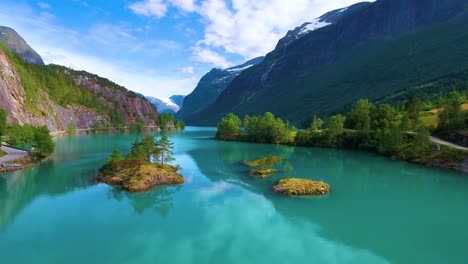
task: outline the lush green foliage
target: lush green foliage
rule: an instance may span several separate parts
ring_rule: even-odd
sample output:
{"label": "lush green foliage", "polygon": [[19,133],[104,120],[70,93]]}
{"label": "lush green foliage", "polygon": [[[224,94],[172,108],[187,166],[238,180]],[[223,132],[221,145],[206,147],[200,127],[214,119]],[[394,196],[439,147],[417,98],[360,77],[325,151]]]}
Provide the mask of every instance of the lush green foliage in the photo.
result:
{"label": "lush green foliage", "polygon": [[155,156],[157,157],[157,161],[164,165],[169,163],[175,160],[173,154],[172,150],[173,148],[173,144],[168,138],[166,135],[162,135],[162,136],[157,142],[157,146],[159,151],[159,155]]}
{"label": "lush green foliage", "polygon": [[231,113],[224,118],[222,118],[218,125],[218,129],[217,138],[226,140],[227,139],[233,139],[240,135],[240,127],[242,122],[241,121],[239,117]]}
{"label": "lush green foliage", "polygon": [[36,143],[36,147],[35,154],[39,156],[40,157],[46,157],[53,153],[54,152],[55,144],[52,139],[49,129],[45,126],[41,126],[34,129],[34,142]]}
{"label": "lush green foliage", "polygon": [[[326,122],[315,116],[310,126],[306,131],[298,131],[269,112],[261,116],[245,116],[243,124],[240,123],[240,118],[232,113],[219,122],[217,137],[221,139],[243,140],[254,142],[284,144],[291,144],[303,146],[339,147],[374,150],[383,154],[409,160],[413,160],[429,155],[431,151],[431,143],[429,139],[429,128],[420,122],[423,106],[427,103],[414,96],[399,108],[386,104],[375,105],[364,99],[358,100],[352,109],[344,116],[339,114],[329,117]],[[467,100],[462,93],[451,93],[443,100],[445,107],[440,110],[440,119],[439,130],[467,129],[467,111],[462,111],[461,104]],[[325,122],[327,127],[322,128]]]}
{"label": "lush green foliage", "polygon": [[69,123],[67,126],[67,133],[70,135],[72,135],[76,133],[76,129],[74,124],[73,123]]}
{"label": "lush green foliage", "polygon": [[159,125],[162,130],[182,130],[185,128],[185,124],[184,122],[180,120],[176,120],[174,116],[168,113],[161,113],[159,116]]}
{"label": "lush green foliage", "polygon": [[4,109],[0,109],[0,142],[3,135],[5,135],[7,128],[7,113]]}
{"label": "lush green foliage", "polygon": [[18,124],[12,124],[7,126],[6,134],[7,138],[7,142],[12,145],[16,145],[20,144],[31,143],[34,139],[34,135],[35,127],[31,125],[27,124],[26,124],[22,126]]}
{"label": "lush green foliage", "polygon": [[16,145],[25,144],[35,146],[34,154],[35,154],[40,158],[46,157],[52,154],[55,148],[55,144],[52,139],[49,129],[45,126],[34,127],[34,126],[27,124],[22,126],[18,124],[11,124],[13,125],[8,125],[6,133],[7,142],[12,145]]}
{"label": "lush green foliage", "polygon": [[[132,146],[131,152],[127,155],[126,160],[136,160],[149,163],[154,161],[154,160],[161,164],[167,164],[175,160],[174,159],[172,150],[173,148],[173,144],[166,135],[162,135],[160,139],[156,141],[153,136],[147,134],[142,140],[136,139]],[[110,157],[110,160],[115,160],[116,157],[119,158],[119,154],[114,152],[113,156]]]}

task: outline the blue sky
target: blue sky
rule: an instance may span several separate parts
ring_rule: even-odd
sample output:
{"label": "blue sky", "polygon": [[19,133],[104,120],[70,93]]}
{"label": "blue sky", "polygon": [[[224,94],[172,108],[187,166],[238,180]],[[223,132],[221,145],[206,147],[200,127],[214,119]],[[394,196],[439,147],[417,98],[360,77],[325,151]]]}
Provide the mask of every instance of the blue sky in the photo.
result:
{"label": "blue sky", "polygon": [[0,0],[0,25],[12,27],[22,35],[30,45],[40,53],[46,63],[55,63],[81,70],[85,70],[108,78],[132,90],[156,97],[165,98],[175,94],[188,94],[193,90],[201,77],[213,67],[224,68],[239,64],[249,59],[264,55],[273,49],[277,42],[286,32],[331,10],[344,7],[360,1],[352,0],[207,0],[44,0],[39,1],[21,0]]}

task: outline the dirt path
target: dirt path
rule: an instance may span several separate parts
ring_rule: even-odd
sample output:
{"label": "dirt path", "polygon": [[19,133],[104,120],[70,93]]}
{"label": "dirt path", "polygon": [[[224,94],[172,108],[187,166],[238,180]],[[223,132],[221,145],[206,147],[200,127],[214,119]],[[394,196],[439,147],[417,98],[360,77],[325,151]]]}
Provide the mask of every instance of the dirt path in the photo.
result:
{"label": "dirt path", "polygon": [[6,162],[21,158],[27,156],[28,156],[28,152],[26,151],[16,149],[4,146],[1,146],[1,148],[5,153],[6,151],[7,155],[3,157],[0,158],[0,164]]}
{"label": "dirt path", "polygon": [[435,143],[446,146],[461,150],[468,151],[468,148],[458,145],[451,143],[435,137],[431,136],[430,139],[432,141]]}

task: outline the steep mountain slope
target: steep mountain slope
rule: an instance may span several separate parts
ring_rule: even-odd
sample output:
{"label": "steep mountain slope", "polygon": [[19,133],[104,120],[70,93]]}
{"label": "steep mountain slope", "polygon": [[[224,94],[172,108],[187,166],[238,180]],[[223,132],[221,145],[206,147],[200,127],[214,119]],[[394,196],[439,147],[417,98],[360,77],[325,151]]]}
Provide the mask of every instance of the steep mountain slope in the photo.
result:
{"label": "steep mountain slope", "polygon": [[233,79],[245,70],[263,61],[264,57],[260,57],[248,61],[243,64],[223,70],[215,68],[205,75],[201,79],[197,86],[191,94],[185,97],[183,105],[176,117],[189,121],[191,116],[205,109],[213,103],[217,98],[219,94],[223,92],[226,87],[231,83]]}
{"label": "steep mountain slope", "polygon": [[174,95],[167,99],[161,99],[149,96],[146,97],[147,100],[155,106],[160,113],[167,113],[175,115],[180,109],[182,105],[185,96],[179,95]]}
{"label": "steep mountain slope", "polygon": [[169,98],[174,104],[176,104],[179,108],[179,109],[183,106],[184,100],[186,96],[184,95],[174,95]]}
{"label": "steep mountain slope", "polygon": [[468,62],[465,58],[468,54],[468,2],[464,0],[437,1],[433,0],[379,0],[373,3],[362,3],[326,14],[313,23],[324,26],[313,30],[301,35],[304,26],[288,33],[286,37],[280,40],[275,50],[268,54],[263,62],[246,70],[234,79],[210,107],[187,120],[187,124],[213,125],[224,115],[231,111],[240,115],[261,113],[270,111],[297,124],[304,124],[312,115],[325,115],[340,111],[357,99],[364,97],[374,100],[418,84],[424,83],[442,76],[468,68]]}
{"label": "steep mountain slope", "polygon": [[44,63],[40,55],[26,43],[26,41],[14,30],[8,27],[0,26],[0,43],[2,43],[9,47],[22,57],[26,61],[33,64],[44,65]]}
{"label": "steep mountain slope", "polygon": [[47,125],[51,131],[65,130],[69,124],[73,124],[77,129],[88,129],[98,126],[112,126],[121,127],[142,121],[147,125],[157,125],[158,113],[154,106],[145,100],[136,96],[136,94],[104,78],[82,71],[75,71],[61,66],[53,65],[42,66],[27,63],[10,49],[0,43],[0,108],[6,109],[8,113],[8,122],[12,123],[40,125]]}

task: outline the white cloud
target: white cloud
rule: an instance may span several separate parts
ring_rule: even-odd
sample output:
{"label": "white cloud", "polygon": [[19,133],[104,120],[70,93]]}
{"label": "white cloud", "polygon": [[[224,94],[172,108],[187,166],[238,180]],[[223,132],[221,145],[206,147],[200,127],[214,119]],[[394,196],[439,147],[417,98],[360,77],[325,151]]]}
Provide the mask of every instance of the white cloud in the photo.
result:
{"label": "white cloud", "polygon": [[169,0],[170,3],[176,7],[177,7],[182,10],[188,12],[192,12],[196,10],[197,8],[196,3],[195,5],[195,0]]}
{"label": "white cloud", "polygon": [[131,10],[138,14],[146,16],[155,16],[159,18],[163,17],[166,13],[167,11],[167,7],[165,3],[164,4],[162,0],[144,0],[144,1],[131,4],[129,7]]}
{"label": "white cloud", "polygon": [[37,3],[40,8],[43,9],[51,9],[51,5],[47,3],[43,2],[39,2]]}
{"label": "white cloud", "polygon": [[192,74],[196,73],[194,71],[194,67],[188,66],[190,67],[184,67],[180,69],[180,72],[184,74],[194,75]]}
{"label": "white cloud", "polygon": [[[11,5],[0,3],[0,24],[12,27],[41,55],[47,64],[52,63],[66,66],[78,70],[84,70],[109,79],[134,91],[157,97],[169,97],[174,94],[188,94],[196,85],[198,80],[195,75],[189,76],[184,76],[180,73],[165,75],[147,65],[141,65],[132,59],[128,60],[120,57],[110,58],[95,56],[93,52],[89,50],[89,46],[104,47],[108,49],[114,48],[120,51],[143,53],[154,57],[157,52],[163,52],[181,48],[178,43],[170,40],[156,40],[142,41],[133,36],[131,30],[124,25],[118,25],[112,26],[104,24],[96,25],[87,32],[83,34],[58,25],[53,17],[35,13],[32,9],[24,5]],[[92,33],[101,37],[102,44],[91,38]]]}
{"label": "white cloud", "polygon": [[193,60],[204,63],[209,63],[217,67],[226,68],[227,68],[233,65],[228,61],[220,54],[216,52],[209,49],[198,46],[192,48],[193,56]]}
{"label": "white cloud", "polygon": [[227,53],[240,55],[246,59],[264,55],[273,50],[279,39],[285,35],[287,31],[312,20],[329,11],[351,5],[361,0],[295,0],[293,4],[289,1],[279,0],[203,0],[197,5],[195,0],[181,0],[153,1],[157,4],[146,1],[133,4],[139,6],[137,14],[152,15],[151,9],[155,6],[164,11],[153,15],[159,18],[163,16],[169,4],[185,12],[195,12],[201,16],[205,24],[204,35],[192,49],[195,60],[223,67],[230,64],[223,55],[213,50],[220,49]]}

